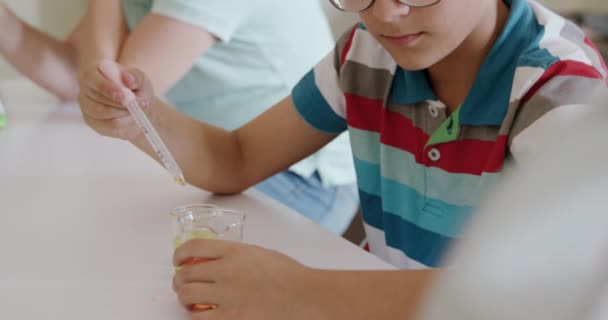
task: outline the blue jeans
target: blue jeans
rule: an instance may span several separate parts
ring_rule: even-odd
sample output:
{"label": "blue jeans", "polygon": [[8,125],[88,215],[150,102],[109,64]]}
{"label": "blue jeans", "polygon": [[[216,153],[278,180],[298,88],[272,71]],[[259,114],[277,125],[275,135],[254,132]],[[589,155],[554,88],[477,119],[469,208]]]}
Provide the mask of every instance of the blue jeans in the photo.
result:
{"label": "blue jeans", "polygon": [[283,171],[256,185],[255,188],[260,191],[305,216],[332,232],[340,235],[345,232],[354,217],[359,206],[358,189],[356,183],[347,185],[328,187],[323,186],[321,179],[318,173],[313,174],[310,178],[303,177],[290,171]]}

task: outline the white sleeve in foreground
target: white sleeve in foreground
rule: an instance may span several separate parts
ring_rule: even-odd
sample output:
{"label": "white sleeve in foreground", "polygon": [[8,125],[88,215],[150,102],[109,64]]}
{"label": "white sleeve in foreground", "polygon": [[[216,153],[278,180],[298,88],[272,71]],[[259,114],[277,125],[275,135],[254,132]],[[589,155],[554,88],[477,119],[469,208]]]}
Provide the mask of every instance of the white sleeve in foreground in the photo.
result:
{"label": "white sleeve in foreground", "polygon": [[515,137],[512,141],[510,148],[511,153],[516,163],[532,160],[538,157],[539,153],[546,149],[548,143],[552,143],[559,142],[559,137],[564,135],[572,129],[585,130],[585,116],[594,110],[597,107],[586,104],[575,104],[571,105],[566,105],[555,108],[548,112]]}

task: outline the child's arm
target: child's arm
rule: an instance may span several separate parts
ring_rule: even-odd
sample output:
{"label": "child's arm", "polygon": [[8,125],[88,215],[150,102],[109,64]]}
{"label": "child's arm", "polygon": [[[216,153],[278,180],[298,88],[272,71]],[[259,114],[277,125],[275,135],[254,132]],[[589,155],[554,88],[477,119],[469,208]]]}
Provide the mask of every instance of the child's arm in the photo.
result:
{"label": "child's arm", "polygon": [[[163,102],[155,96],[151,85],[143,73],[133,70],[122,75],[124,84],[136,93],[140,103],[179,164],[188,183],[215,193],[237,193],[282,170],[313,153],[332,140],[336,136],[322,133],[309,126],[296,111],[291,98],[287,98],[248,124],[232,132],[199,122],[182,114]],[[123,99],[120,86],[106,79],[100,79],[98,70],[93,69],[84,73],[79,101],[86,123],[101,134],[128,140],[150,155],[154,154],[145,139],[121,103]]]}
{"label": "child's arm", "polygon": [[78,84],[77,80],[78,70],[78,45],[85,28],[84,18],[72,32],[68,39],[64,41],[31,26],[14,14],[4,2],[0,1],[0,55],[25,76],[62,100],[67,101],[72,100],[78,95]]}
{"label": "child's arm", "polygon": [[122,0],[90,0],[85,14],[78,25],[65,42],[42,31],[37,30],[17,17],[4,3],[0,2],[0,54],[23,74],[42,87],[46,89],[63,100],[72,100],[78,95],[78,72],[94,61],[105,58],[115,60],[127,32],[126,24],[122,16]]}
{"label": "child's arm", "polygon": [[87,11],[82,21],[81,30],[77,36],[78,58],[79,69],[81,72],[89,68],[91,64],[97,64],[98,60],[105,59],[116,60],[119,54],[121,47],[127,36],[128,30],[124,17],[121,0],[90,0],[88,4]]}
{"label": "child's arm", "polygon": [[0,33],[0,53],[18,70],[38,84],[63,100],[73,100],[78,92],[78,83],[77,79],[79,72],[88,68],[102,59],[118,60],[125,65],[146,70],[159,92],[163,94],[173,86],[192,66],[198,57],[215,43],[215,38],[208,32],[201,28],[166,17],[154,14],[147,15],[129,35],[121,0],[91,0],[81,21],[66,41],[57,39],[28,25],[13,14],[6,5],[0,3],[0,27],[7,32]]}
{"label": "child's arm", "polygon": [[[232,132],[197,121],[182,114],[158,99],[150,109],[157,110],[156,124],[160,129],[160,134],[165,140],[181,167],[186,179],[190,184],[209,191],[222,194],[238,193],[275,174],[286,169],[295,163],[315,152],[335,138],[317,131],[304,122],[297,112],[289,96],[251,122]],[[132,143],[153,156],[144,137],[140,136]]]}
{"label": "child's arm", "polygon": [[172,18],[156,14],[148,14],[129,35],[125,42],[117,62],[127,67],[145,70],[158,94],[162,96],[176,84],[192,67],[199,57],[216,43],[215,37],[209,32],[203,28],[176,20]]}
{"label": "child's arm", "polygon": [[216,304],[217,309],[196,315],[204,319],[240,318],[254,320],[277,320],[281,319],[300,320],[354,320],[413,319],[429,285],[437,272],[433,270],[388,271],[338,271],[320,270],[308,268],[279,253],[253,246],[210,240],[193,240],[176,249],[174,264],[179,265],[193,257],[210,257],[214,260],[201,264],[184,266],[174,276],[174,287],[180,302],[187,308],[197,303]]}

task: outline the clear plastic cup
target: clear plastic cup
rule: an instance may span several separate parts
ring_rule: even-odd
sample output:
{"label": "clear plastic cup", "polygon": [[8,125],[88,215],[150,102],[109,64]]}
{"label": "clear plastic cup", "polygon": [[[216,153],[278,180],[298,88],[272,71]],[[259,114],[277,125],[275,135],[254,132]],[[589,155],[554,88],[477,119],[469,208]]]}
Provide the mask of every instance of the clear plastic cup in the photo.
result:
{"label": "clear plastic cup", "polygon": [[[205,204],[189,205],[177,208],[171,211],[174,237],[174,248],[176,249],[184,243],[192,239],[212,239],[241,242],[243,238],[243,233],[245,218],[245,214],[237,210],[222,208],[213,205]],[[215,305],[200,304],[196,304],[190,307],[194,311],[204,311],[217,308]],[[183,263],[182,265],[201,263],[209,261],[201,258],[191,258]]]}
{"label": "clear plastic cup", "polygon": [[243,238],[243,230],[245,219],[245,214],[237,210],[222,208],[207,204],[197,204],[180,207],[172,210],[171,214],[173,223],[174,237],[174,247],[177,248],[186,241],[197,238],[208,239],[214,239],[241,242]]}

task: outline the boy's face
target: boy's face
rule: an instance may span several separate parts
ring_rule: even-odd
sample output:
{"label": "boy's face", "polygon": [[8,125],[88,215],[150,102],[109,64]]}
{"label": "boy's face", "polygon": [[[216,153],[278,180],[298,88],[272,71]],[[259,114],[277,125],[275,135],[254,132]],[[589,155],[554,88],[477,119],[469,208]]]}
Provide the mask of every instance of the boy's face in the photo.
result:
{"label": "boy's face", "polygon": [[456,50],[473,31],[481,20],[489,1],[473,0],[444,0],[430,7],[418,8],[413,8],[393,0],[376,0],[372,6],[364,11],[360,12],[360,16],[367,29],[387,50],[400,66],[407,70],[420,70],[428,68],[442,60]]}

